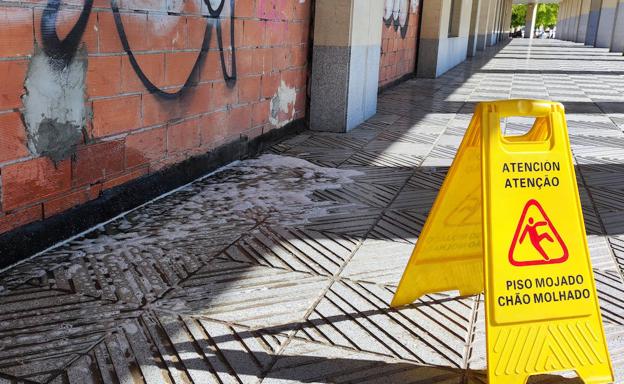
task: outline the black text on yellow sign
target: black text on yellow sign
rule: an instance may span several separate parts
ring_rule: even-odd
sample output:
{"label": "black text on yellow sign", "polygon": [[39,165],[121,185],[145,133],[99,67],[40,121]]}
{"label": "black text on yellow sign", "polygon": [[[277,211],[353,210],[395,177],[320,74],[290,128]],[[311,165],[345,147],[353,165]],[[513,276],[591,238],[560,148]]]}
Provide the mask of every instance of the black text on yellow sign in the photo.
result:
{"label": "black text on yellow sign", "polygon": [[[427,293],[457,290],[463,295],[477,294],[485,290],[488,374],[490,384],[522,384],[532,375],[573,370],[588,384],[609,383],[613,381],[613,373],[605,339],[591,266],[563,107],[560,103],[535,100],[507,100],[479,104],[456,156],[424,227],[393,299],[392,306],[406,305]],[[531,130],[523,136],[502,136],[499,119],[511,116],[534,116],[536,120]]]}

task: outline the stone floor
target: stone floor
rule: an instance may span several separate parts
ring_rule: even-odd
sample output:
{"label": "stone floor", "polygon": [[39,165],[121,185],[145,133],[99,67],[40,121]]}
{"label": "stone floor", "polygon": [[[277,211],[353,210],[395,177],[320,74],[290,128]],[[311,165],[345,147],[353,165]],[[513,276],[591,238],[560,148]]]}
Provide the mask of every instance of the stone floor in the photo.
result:
{"label": "stone floor", "polygon": [[[468,61],[436,80],[410,80],[384,93],[379,100],[379,114],[348,134],[304,133],[277,145],[259,159],[236,163],[0,273],[0,382],[102,383],[283,383],[288,382],[485,383],[483,308],[480,297],[458,298],[451,294],[430,295],[399,311],[387,308],[402,271],[478,101],[505,98],[546,98],[565,103],[602,311],[618,383],[624,383],[624,125],[624,56],[560,41],[535,40],[532,46],[519,39],[485,57]],[[507,133],[529,129],[527,120],[506,121]],[[543,376],[532,382],[549,383],[579,383],[577,379]]]}

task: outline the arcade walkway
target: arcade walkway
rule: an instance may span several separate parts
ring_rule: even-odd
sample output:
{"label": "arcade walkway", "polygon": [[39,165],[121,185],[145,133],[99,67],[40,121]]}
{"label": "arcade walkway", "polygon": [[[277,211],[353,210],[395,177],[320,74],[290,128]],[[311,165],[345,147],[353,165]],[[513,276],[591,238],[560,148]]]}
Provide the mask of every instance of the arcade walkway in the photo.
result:
{"label": "arcade walkway", "polygon": [[[617,372],[617,383],[624,383],[624,88],[624,56],[560,41],[516,40],[489,56],[465,62],[437,80],[412,80],[380,95],[378,115],[348,134],[304,133],[277,145],[259,159],[239,162],[0,273],[0,382],[102,383],[328,383],[485,383],[483,307],[479,297],[458,298],[451,294],[430,295],[404,310],[389,310],[387,305],[467,125],[476,101],[505,98],[544,98],[565,102],[578,179],[609,346]],[[544,376],[532,381],[542,383],[580,383],[575,379]],[[507,121],[507,133],[529,128],[527,120]]]}

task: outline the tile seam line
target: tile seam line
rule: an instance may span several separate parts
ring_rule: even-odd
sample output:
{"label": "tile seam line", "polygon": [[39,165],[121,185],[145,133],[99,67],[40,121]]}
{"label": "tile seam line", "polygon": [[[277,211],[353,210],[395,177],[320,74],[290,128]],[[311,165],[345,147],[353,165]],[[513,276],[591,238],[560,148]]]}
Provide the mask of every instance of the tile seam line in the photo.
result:
{"label": "tile seam line", "polygon": [[51,246],[28,257],[18,262],[8,266],[0,270],[0,275],[5,272],[50,251],[66,244],[80,237],[102,228],[106,225],[154,202],[158,201],[175,193],[193,184],[239,164],[241,160],[237,160],[224,166],[220,167],[213,171],[199,177],[185,184],[158,196],[136,207],[121,213],[110,219],[96,225],[66,239],[56,243]]}

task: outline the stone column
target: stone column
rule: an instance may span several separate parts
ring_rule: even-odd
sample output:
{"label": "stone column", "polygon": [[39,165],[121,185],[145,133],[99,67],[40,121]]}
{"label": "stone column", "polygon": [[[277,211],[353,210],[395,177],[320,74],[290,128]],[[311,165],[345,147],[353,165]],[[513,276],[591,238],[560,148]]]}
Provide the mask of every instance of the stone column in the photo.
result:
{"label": "stone column", "polygon": [[490,18],[490,14],[492,6],[494,0],[481,0],[480,3],[479,21],[478,26],[477,47],[477,51],[482,51],[486,49],[487,43],[487,37],[489,28]]}
{"label": "stone column", "polygon": [[347,132],[376,113],[378,83],[384,4],[378,0],[317,0],[315,10],[314,43],[312,65],[310,113],[310,126],[311,130],[338,132]]}
{"label": "stone column", "polygon": [[467,56],[472,57],[476,55],[477,49],[477,45],[479,29],[480,13],[482,7],[482,3],[487,0],[473,0],[472,3],[471,18],[470,25],[470,29],[468,41],[468,45]]}
{"label": "stone column", "polygon": [[586,37],[589,18],[590,9],[591,5],[591,0],[581,0],[579,23],[576,40],[575,42],[584,43]]}
{"label": "stone column", "polygon": [[596,40],[600,15],[601,10],[602,0],[591,0],[589,16],[586,36],[585,41],[585,45],[595,46]]}
{"label": "stone column", "polygon": [[537,13],[538,3],[527,4],[527,11],[525,21],[525,38],[533,38],[534,31],[536,26],[535,25]]}
{"label": "stone column", "polygon": [[616,9],[618,4],[618,0],[603,0],[601,8],[595,46],[602,48],[610,48],[613,31],[615,23]]}
{"label": "stone column", "polygon": [[615,23],[612,36],[610,50],[613,52],[624,52],[624,0],[619,0],[617,7]]}

